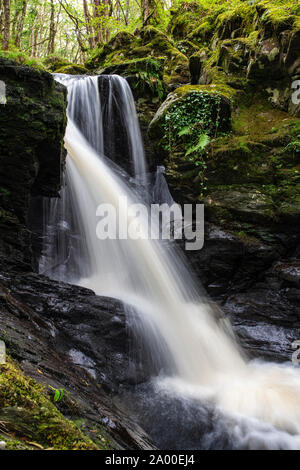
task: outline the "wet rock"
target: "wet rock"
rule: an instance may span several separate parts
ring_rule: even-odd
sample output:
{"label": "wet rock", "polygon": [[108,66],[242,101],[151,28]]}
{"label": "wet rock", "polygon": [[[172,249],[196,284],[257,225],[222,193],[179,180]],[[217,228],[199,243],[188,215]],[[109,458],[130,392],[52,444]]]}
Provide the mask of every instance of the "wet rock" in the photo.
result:
{"label": "wet rock", "polygon": [[200,83],[199,82],[202,70],[203,63],[207,60],[207,53],[205,49],[200,50],[202,51],[198,51],[191,55],[191,56],[189,60],[189,67],[191,79],[191,85],[195,85]]}
{"label": "wet rock", "polygon": [[203,284],[213,298],[226,298],[232,292],[237,292],[249,288],[262,272],[267,271],[274,262],[280,255],[282,248],[280,245],[268,245],[258,240],[252,244],[245,238],[237,234],[223,229],[207,222],[205,225],[205,238],[204,247],[200,250],[195,252],[187,251],[185,252],[191,267]]}
{"label": "wet rock", "polygon": [[2,275],[0,279],[9,290],[9,295],[6,299],[8,305],[13,298],[13,308],[17,309],[19,304],[23,308],[18,313],[23,319],[28,319],[33,311],[42,333],[59,353],[70,358],[73,362],[84,368],[107,389],[114,390],[123,385],[143,381],[147,375],[147,369],[145,364],[135,364],[134,360],[139,353],[134,347],[134,342],[127,330],[128,323],[124,308],[120,301],[104,297],[97,296],[90,290],[62,283],[52,281],[45,277],[33,274],[16,275],[13,280]]}
{"label": "wet rock", "polygon": [[98,426],[105,430],[114,448],[149,449],[154,448],[146,434],[113,404],[113,399],[109,394],[122,386],[135,383],[145,379],[147,375],[147,366],[140,360],[138,364],[132,361],[131,350],[136,358],[140,351],[134,350],[134,339],[128,335],[124,309],[118,300],[97,297],[91,290],[56,282],[35,274],[11,275],[2,273],[0,280],[1,299],[0,328],[0,337],[5,339],[9,354],[19,362],[25,373],[39,382],[57,389],[66,389],[69,393],[73,404],[71,409],[67,402],[59,404],[60,410],[69,416],[84,419],[87,429],[93,429]]}
{"label": "wet rock", "polygon": [[30,194],[52,195],[56,193],[60,186],[60,174],[63,161],[63,139],[66,122],[66,92],[64,87],[55,83],[53,77],[48,73],[17,64],[6,59],[0,58],[0,79],[4,81],[6,85],[7,105],[1,106],[0,123],[0,142],[1,146],[0,169],[0,253],[8,261],[19,265],[30,264],[30,234],[26,227],[27,223]]}
{"label": "wet rock", "polygon": [[206,202],[207,210],[210,211],[217,208],[227,210],[233,213],[242,220],[252,221],[263,221],[261,222],[271,221],[274,216],[272,198],[258,190],[251,190],[241,187],[240,190],[223,191],[212,193],[206,198]]}
{"label": "wet rock", "polygon": [[273,38],[269,38],[264,40],[260,41],[258,48],[256,50],[256,55],[254,60],[252,59],[248,67],[248,78],[255,78],[266,77],[267,73],[272,73],[272,79],[279,79],[285,76],[285,71],[281,64],[281,58],[280,51],[281,47],[277,39]]}
{"label": "wet rock", "polygon": [[285,261],[287,262],[281,261],[275,264],[270,272],[270,273],[283,280],[286,284],[290,284],[296,287],[300,287],[300,260],[291,261],[293,260],[287,261],[289,260]]}

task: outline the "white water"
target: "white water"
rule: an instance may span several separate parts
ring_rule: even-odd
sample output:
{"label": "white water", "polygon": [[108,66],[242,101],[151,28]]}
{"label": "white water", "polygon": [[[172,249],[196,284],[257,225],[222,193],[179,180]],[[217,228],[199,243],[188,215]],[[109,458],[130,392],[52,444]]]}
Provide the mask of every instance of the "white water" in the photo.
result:
{"label": "white water", "polygon": [[[69,92],[69,120],[64,142],[68,152],[66,173],[72,204],[76,209],[80,227],[80,237],[87,250],[79,284],[93,289],[97,294],[115,297],[134,307],[143,326],[143,338],[150,343],[156,337],[154,356],[159,356],[160,362],[165,363],[168,376],[158,380],[157,386],[172,393],[215,403],[225,415],[234,417],[233,433],[236,437],[240,434],[250,448],[300,448],[300,370],[290,366],[281,366],[264,363],[250,363],[244,358],[235,342],[223,326],[223,322],[216,320],[215,312],[204,297],[175,248],[149,239],[133,240],[99,240],[96,236],[96,208],[101,202],[109,203],[118,208],[119,196],[126,196],[130,202],[137,202],[137,196],[102,156],[101,132],[98,128],[101,121],[98,90],[96,78],[87,78],[80,80],[68,80]],[[73,122],[74,108],[79,99],[85,115],[89,143]],[[120,209],[120,226],[127,226],[133,219]],[[242,420],[247,417],[247,430],[242,432]],[[269,426],[261,431],[264,421]],[[145,167],[143,162],[138,168]]]}

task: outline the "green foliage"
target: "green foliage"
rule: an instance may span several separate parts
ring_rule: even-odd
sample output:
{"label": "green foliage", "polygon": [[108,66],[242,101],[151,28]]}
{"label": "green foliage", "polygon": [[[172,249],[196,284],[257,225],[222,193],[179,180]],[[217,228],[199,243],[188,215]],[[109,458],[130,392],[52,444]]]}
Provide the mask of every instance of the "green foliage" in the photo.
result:
{"label": "green foliage", "polygon": [[[146,62],[145,61],[146,66],[145,70],[140,70],[135,73],[137,79],[137,83],[133,86],[141,88],[142,92],[147,86],[153,95],[157,95],[160,100],[164,97],[165,91],[164,85],[162,79],[162,65],[156,60],[152,58],[148,58]],[[137,65],[137,60],[133,62]]]}
{"label": "green foliage", "polygon": [[[26,441],[30,442],[34,441],[40,448],[45,448],[50,447],[54,449],[65,450],[97,450],[97,447],[89,438],[85,437],[75,424],[63,416],[47,396],[43,387],[30,378],[26,377],[14,362],[7,358],[7,364],[0,366],[0,421],[5,421],[5,426],[8,431]],[[59,395],[55,393],[54,397]]]}
{"label": "green foliage", "polygon": [[[189,146],[188,149],[185,154],[187,156],[198,153],[198,152],[202,152],[209,143],[210,142],[210,138],[208,134],[204,133],[202,135],[201,133],[196,144],[192,146]],[[194,163],[197,164],[195,165],[200,164],[199,160]]]}
{"label": "green foliage", "polygon": [[[239,32],[237,36],[246,38],[254,31],[260,31],[265,28],[277,31],[300,29],[299,0],[196,0],[172,1],[172,7],[161,0],[149,0],[149,16],[145,22],[142,18],[142,4],[134,0],[121,0],[117,2],[100,2],[98,6],[93,2],[87,2],[88,10],[85,15],[82,0],[70,0],[61,2],[53,1],[55,29],[54,45],[55,53],[67,58],[71,63],[84,63],[89,53],[109,41],[111,37],[122,31],[133,33],[146,26],[153,26],[161,32],[167,32],[176,40],[183,40],[192,43],[178,46],[183,54],[190,54],[190,47],[195,46],[194,42],[209,46],[219,39],[238,37],[233,33]],[[12,49],[17,46],[24,54],[38,58],[46,57],[52,50],[49,43],[52,10],[50,1],[44,0],[11,0],[10,5],[10,39],[9,48]],[[24,4],[26,4],[26,13],[23,22],[21,18]]]}
{"label": "green foliage", "polygon": [[47,69],[39,59],[30,57],[23,52],[15,48],[12,49],[8,51],[6,51],[0,50],[0,57],[3,57],[16,62],[21,65],[24,65],[39,69],[44,71]]}
{"label": "green foliage", "polygon": [[50,388],[54,391],[53,400],[54,403],[58,403],[58,402],[62,401],[63,397],[67,394],[68,394],[68,391],[62,388],[63,389],[54,389],[54,388],[50,386]]}
{"label": "green foliage", "polygon": [[184,99],[174,103],[165,116],[163,141],[165,150],[171,153],[181,148],[185,148],[185,157],[197,167],[200,167],[202,171],[200,186],[205,191],[205,179],[204,171],[207,167],[206,160],[208,155],[207,148],[212,139],[217,135],[220,119],[220,109],[221,97],[217,94],[210,94],[206,92],[190,92]]}
{"label": "green foliage", "polygon": [[292,138],[292,139],[286,146],[284,150],[288,151],[292,151],[293,154],[299,154],[300,152],[300,134],[296,136]]}
{"label": "green foliage", "polygon": [[[189,136],[189,141],[194,145],[198,144],[199,134],[206,134],[213,137],[216,133],[219,125],[220,117],[219,113],[221,98],[218,94],[214,95],[204,92],[191,92],[184,99],[174,103],[170,110],[166,113],[164,126],[165,132],[165,138],[166,148],[170,149],[170,141],[175,144],[180,141],[181,137]],[[217,108],[217,116],[215,111]]]}

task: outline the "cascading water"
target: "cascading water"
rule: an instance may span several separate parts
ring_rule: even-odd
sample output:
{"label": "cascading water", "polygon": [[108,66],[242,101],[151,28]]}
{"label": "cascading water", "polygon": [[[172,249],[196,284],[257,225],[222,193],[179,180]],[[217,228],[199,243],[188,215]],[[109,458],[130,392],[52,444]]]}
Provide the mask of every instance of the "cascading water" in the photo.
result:
{"label": "cascading water", "polygon": [[[204,403],[214,403],[224,416],[230,417],[233,438],[239,441],[236,447],[281,448],[300,448],[300,372],[293,367],[251,362],[246,360],[232,337],[217,319],[214,311],[190,273],[181,255],[173,245],[149,239],[145,224],[140,227],[141,238],[136,240],[128,238],[99,240],[96,235],[97,213],[98,204],[110,204],[117,208],[117,226],[125,233],[127,228],[135,219],[120,202],[127,200],[128,204],[141,202],[137,189],[138,183],[128,182],[123,171],[104,157],[105,139],[110,139],[106,129],[113,126],[112,103],[117,102],[124,124],[136,176],[143,178],[146,169],[141,138],[133,100],[129,87],[125,80],[116,76],[100,78],[107,81],[109,93],[105,110],[100,98],[98,77],[76,77],[60,76],[56,78],[67,85],[69,93],[68,122],[65,138],[65,144],[68,154],[66,165],[66,185],[62,191],[61,200],[53,203],[46,225],[52,229],[40,263],[41,271],[63,280],[75,282],[94,290],[97,294],[119,298],[127,305],[133,307],[142,326],[142,337],[152,348],[152,352],[164,369],[164,377],[160,376],[155,383],[158,389]],[[63,242],[50,263],[49,252],[53,235],[53,222],[63,234]],[[162,175],[159,170],[153,191],[161,200],[165,197],[171,202],[167,188],[161,191],[159,182]]]}

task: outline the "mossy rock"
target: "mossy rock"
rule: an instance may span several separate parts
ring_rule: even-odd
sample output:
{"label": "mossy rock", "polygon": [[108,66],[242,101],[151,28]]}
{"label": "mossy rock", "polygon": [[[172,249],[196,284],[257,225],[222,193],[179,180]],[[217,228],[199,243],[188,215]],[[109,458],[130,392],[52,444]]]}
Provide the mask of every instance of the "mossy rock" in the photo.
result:
{"label": "mossy rock", "polygon": [[160,58],[153,58],[149,57],[140,59],[132,60],[111,65],[97,71],[97,73],[105,75],[116,74],[125,77],[130,85],[133,93],[136,99],[147,96],[162,99],[165,94],[165,88],[163,80],[163,74],[165,59],[164,57]]}
{"label": "mossy rock", "polygon": [[6,51],[0,50],[0,55],[1,63],[4,63],[5,60],[8,65],[9,61],[11,65],[18,65],[30,67],[34,68],[35,70],[42,71],[46,71],[48,70],[44,63],[41,60],[34,57],[31,57],[27,55],[23,52],[18,50],[12,50]]}
{"label": "mossy rock", "polygon": [[186,85],[178,88],[168,95],[167,99],[158,110],[149,126],[149,134],[154,138],[159,139],[163,138],[165,118],[167,113],[171,111],[175,104],[179,112],[182,105],[184,107],[187,99],[191,94],[198,95],[200,99],[202,96],[213,97],[218,96],[220,99],[220,107],[219,111],[221,118],[221,127],[224,131],[230,129],[231,105],[231,98],[236,93],[228,87],[221,87],[214,85]]}
{"label": "mossy rock", "polygon": [[55,70],[55,73],[58,73],[72,75],[84,75],[89,73],[88,69],[83,66],[75,64],[71,64],[59,68]]}
{"label": "mossy rock", "polygon": [[179,84],[188,83],[189,77],[188,58],[181,52],[177,48],[167,35],[163,33],[153,26],[147,26],[140,31],[141,44],[137,47],[132,49],[132,55],[150,55],[156,57],[166,57],[164,73],[164,81],[169,85],[175,86]]}
{"label": "mossy rock", "polygon": [[[24,375],[17,365],[8,358],[6,365],[0,365],[0,420],[5,423],[6,430],[18,439],[22,439],[24,447],[30,448],[31,444],[34,443],[36,448],[45,449],[50,448],[56,450],[98,450],[97,446],[87,437],[86,437],[74,423],[64,417],[58,410],[45,392],[45,388],[37,383],[32,379]],[[15,446],[12,445],[11,439],[8,439],[8,448],[14,447],[19,448],[18,442],[15,442]]]}
{"label": "mossy rock", "polygon": [[65,58],[59,55],[55,54],[51,54],[43,59],[42,61],[45,66],[49,72],[54,72],[59,69],[66,66],[71,65],[70,61],[69,61]]}
{"label": "mossy rock", "polygon": [[152,58],[143,58],[139,59],[131,60],[124,62],[116,63],[98,70],[98,74],[117,74],[126,77],[143,72],[145,72],[152,76],[156,75],[161,81],[163,78],[163,70],[165,59],[164,57],[160,58]]}
{"label": "mossy rock", "polygon": [[192,56],[192,55],[197,53],[199,50],[199,46],[188,40],[181,40],[183,41],[178,41],[176,44],[177,49],[182,53],[188,57]]}
{"label": "mossy rock", "polygon": [[260,189],[260,188],[235,185],[237,186],[224,186],[216,187],[214,191],[209,193],[206,197],[204,201],[207,212],[210,218],[217,221],[221,218],[229,220],[231,217],[245,222],[259,222],[265,224],[272,223],[275,218],[275,211],[272,197],[266,194]]}
{"label": "mossy rock", "polygon": [[2,107],[0,115],[0,142],[1,148],[0,163],[0,186],[5,189],[0,198],[0,250],[2,258],[8,257],[15,263],[17,259],[21,265],[24,260],[29,264],[31,255],[30,240],[30,233],[27,228],[28,210],[30,195],[43,195],[52,196],[57,195],[61,182],[61,171],[64,159],[63,143],[66,121],[66,90],[64,86],[54,81],[51,74],[42,70],[19,65],[12,61],[0,58],[1,79],[6,82],[6,105]]}
{"label": "mossy rock", "polygon": [[137,30],[134,35],[127,34],[120,37],[121,32],[113,38],[106,44],[94,51],[91,58],[85,65],[92,71],[107,70],[116,65],[120,66],[124,63],[131,61],[140,60],[145,61],[151,58],[159,60],[165,58],[165,65],[163,78],[164,82],[175,87],[183,83],[187,83],[189,79],[188,58],[181,52],[176,47],[170,38],[165,34],[152,26],[147,27]]}
{"label": "mossy rock", "polygon": [[184,2],[176,9],[170,9],[171,17],[170,22],[168,26],[168,32],[176,39],[182,39],[187,37],[187,35],[197,27],[202,19],[206,15],[208,10],[199,3],[195,2],[186,3],[188,2]]}
{"label": "mossy rock", "polygon": [[201,48],[203,49],[197,51],[197,52],[192,54],[189,59],[189,63],[190,79],[192,85],[200,84],[199,83],[200,79],[202,71],[203,71],[203,65],[207,60],[209,56],[209,51],[205,48]]}
{"label": "mossy rock", "polygon": [[135,36],[132,34],[126,31],[119,31],[107,44],[107,48],[110,50],[114,50],[121,49],[125,47],[130,46],[133,41],[135,40]]}

